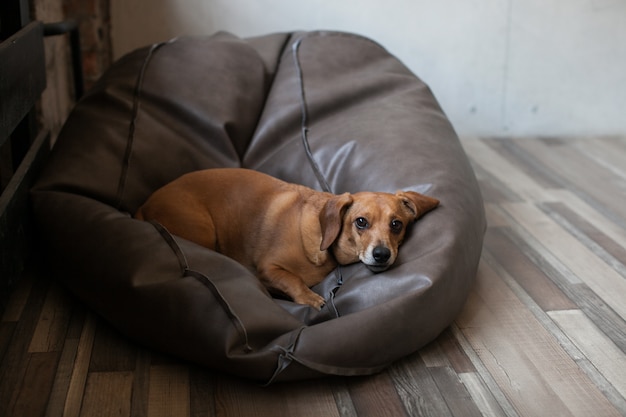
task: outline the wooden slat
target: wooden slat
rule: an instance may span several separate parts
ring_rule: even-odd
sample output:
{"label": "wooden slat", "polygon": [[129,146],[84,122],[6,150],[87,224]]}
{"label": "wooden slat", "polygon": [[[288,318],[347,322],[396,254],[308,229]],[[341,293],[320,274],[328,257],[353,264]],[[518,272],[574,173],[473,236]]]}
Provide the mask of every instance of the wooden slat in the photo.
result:
{"label": "wooden slat", "polygon": [[[479,395],[489,401],[492,400],[497,403],[497,407],[493,405],[487,408],[491,410],[502,410],[504,416],[511,417],[517,417],[519,416],[515,409],[493,376],[480,358],[479,354],[474,350],[463,332],[456,322],[451,326],[451,330],[456,340],[467,355],[471,362],[477,370],[475,380],[482,386],[489,391],[489,395]],[[469,299],[465,306],[463,314],[479,314],[479,306],[475,303],[471,303]],[[474,399],[477,395],[470,391]],[[484,410],[480,406],[479,409]]]}
{"label": "wooden slat", "polygon": [[83,327],[70,380],[63,415],[65,417],[79,417],[83,399],[88,374],[88,370],[93,346],[96,328],[96,320],[93,314],[88,314]]}
{"label": "wooden slat", "polygon": [[45,64],[43,38],[43,24],[39,22],[32,22],[0,44],[0,62],[12,64],[0,66],[0,111],[0,145],[2,145],[16,127],[33,107],[45,88],[46,84]]}
{"label": "wooden slat", "polygon": [[488,265],[481,261],[476,289],[470,296],[467,309],[473,314],[462,314],[458,321],[460,328],[520,415],[565,415],[586,416],[594,414],[603,415],[620,415],[582,371],[577,364],[562,348],[555,338],[543,327],[506,286]]}
{"label": "wooden slat", "polygon": [[131,413],[133,417],[143,417],[148,416],[149,392],[150,387],[149,383],[150,371],[150,364],[151,358],[150,353],[142,349],[140,349],[137,355],[137,360],[135,368],[131,406],[132,406]]}
{"label": "wooden slat", "polygon": [[28,355],[28,359],[25,365],[25,373],[21,384],[17,386],[6,415],[23,416],[36,416],[41,415],[45,412],[52,387],[59,357],[59,352],[47,352],[43,353],[36,353]]}
{"label": "wooden slat", "polygon": [[428,345],[421,349],[419,353],[422,359],[427,367],[452,367],[457,373],[472,372],[477,371],[470,360],[464,352],[458,342],[454,337],[450,329],[446,329],[440,336]]}
{"label": "wooden slat", "polygon": [[463,141],[463,146],[467,149],[471,159],[473,160],[492,176],[502,182],[509,191],[509,193],[514,193],[522,198],[526,201],[547,201],[551,200],[550,190],[546,190],[532,178],[509,161],[503,157],[480,140]]}
{"label": "wooden slat", "polygon": [[423,415],[452,416],[452,413],[447,405],[443,396],[432,377],[427,367],[419,356],[412,356],[409,360],[403,361],[393,366],[390,370],[390,374],[406,410],[409,415]]}
{"label": "wooden slat", "polygon": [[392,415],[403,416],[407,414],[392,380],[387,372],[372,377],[362,378],[357,378],[351,381],[348,388],[355,412],[360,417],[375,417],[385,415]]}
{"label": "wooden slat", "polygon": [[541,308],[547,311],[552,310],[558,310],[575,308],[576,306],[541,270],[538,266],[531,261],[507,236],[500,228],[489,228],[485,238],[485,247],[491,253],[495,259],[507,259],[503,266],[511,275],[527,292]]}
{"label": "wooden slat", "polygon": [[624,319],[626,319],[626,281],[609,266],[597,257],[583,245],[554,222],[534,205],[527,203],[506,203],[502,205],[507,212],[548,250],[570,269],[574,274],[601,297]]}
{"label": "wooden slat", "polygon": [[77,304],[75,300],[68,296],[65,300],[72,305],[72,315],[67,330],[65,340],[58,365],[54,383],[46,411],[46,417],[62,417],[65,410],[65,405],[68,394],[72,375],[75,363],[86,315],[82,306]]}
{"label": "wooden slat", "polygon": [[626,168],[624,162],[626,159],[626,143],[621,137],[597,137],[593,141],[587,140],[578,140],[572,145],[589,158],[593,159],[597,164],[602,166],[607,169],[613,174],[619,178],[626,180]]}
{"label": "wooden slat", "polygon": [[93,372],[88,375],[80,416],[83,417],[108,417],[112,416],[121,417],[131,417],[131,406],[132,386],[133,376],[132,372]]}
{"label": "wooden slat", "polygon": [[[587,201],[595,200],[598,209],[610,216],[614,221],[619,221],[622,225],[626,224],[626,214],[624,210],[626,206],[626,195],[623,191],[626,186],[626,180],[617,177],[609,170],[594,161],[571,146],[567,146],[562,142],[518,141],[514,143],[529,152],[539,161],[563,181],[572,190],[583,195]],[[612,192],[612,189],[618,191],[621,187],[622,192]]]}
{"label": "wooden slat", "polygon": [[215,393],[215,377],[204,370],[196,367],[191,367],[189,376],[190,396],[190,417],[212,417],[216,416]]}
{"label": "wooden slat", "polygon": [[556,201],[566,206],[580,217],[584,219],[601,233],[621,245],[626,247],[626,228],[621,227],[616,223],[612,221],[575,194],[568,190],[560,190],[555,192]]}
{"label": "wooden slat", "polygon": [[459,374],[459,377],[465,386],[472,398],[476,406],[484,417],[491,417],[504,416],[505,414],[490,390],[488,388],[477,373],[470,372]]}
{"label": "wooden slat", "polygon": [[67,395],[68,393],[73,369],[79,344],[79,338],[66,339],[59,361],[54,381],[49,399],[46,408],[45,416],[49,417],[62,417],[64,413]]}
{"label": "wooden slat", "polygon": [[190,415],[189,389],[189,373],[186,367],[178,365],[157,365],[150,368],[148,415],[152,417],[186,417]]}
{"label": "wooden slat", "polygon": [[71,308],[67,301],[67,295],[66,290],[61,288],[58,284],[52,284],[49,290],[29,347],[29,352],[44,352],[61,351],[66,337],[67,329],[71,315]]}
{"label": "wooden slat", "polygon": [[339,378],[332,380],[328,387],[332,392],[334,398],[338,413],[342,417],[359,417],[356,410],[347,382],[348,382],[347,378],[344,379]]}
{"label": "wooden slat", "polygon": [[8,291],[23,271],[27,259],[34,249],[35,245],[33,235],[34,226],[30,208],[28,194],[40,169],[45,158],[49,152],[49,135],[44,132],[38,136],[9,183],[0,196],[0,246],[2,250],[0,254],[0,313],[5,308]]}
{"label": "wooden slat", "polygon": [[626,399],[626,354],[621,350],[604,334],[579,310],[552,311],[549,314],[559,326],[572,340],[577,346],[616,390]]}
{"label": "wooden slat", "polygon": [[[527,233],[511,219],[508,224],[514,231],[507,228],[502,229],[515,248],[525,257],[540,268],[542,273],[552,281],[559,289],[569,299],[580,309],[622,349],[626,350],[626,322],[594,292],[571,273],[571,271],[546,250],[542,244]],[[509,255],[494,251],[495,255],[491,255],[491,251],[486,250],[482,253],[485,259],[493,258],[494,262],[499,262],[503,271],[509,270],[513,274],[523,276],[527,272],[532,275],[532,269],[525,271],[520,268],[518,273],[514,271],[516,262],[514,257],[509,257]],[[488,231],[486,242],[488,244],[490,231]]]}
{"label": "wooden slat", "polygon": [[485,203],[500,203],[506,201],[522,201],[521,197],[516,194],[515,190],[512,190],[505,185],[499,178],[494,176],[492,172],[487,172],[479,163],[475,162],[470,159],[471,162],[480,187],[482,196]]}
{"label": "wooden slat", "polygon": [[571,234],[575,236],[582,243],[613,267],[619,273],[626,278],[626,273],[624,265],[626,265],[626,238],[618,242],[614,240],[578,214],[566,204],[560,202],[556,203],[547,203],[544,205],[548,214]]}
{"label": "wooden slat", "polygon": [[[6,409],[9,406],[11,399],[22,382],[26,371],[26,367],[29,359],[28,348],[44,302],[48,287],[48,282],[40,282],[30,290],[30,292],[19,321],[16,325],[12,335],[10,343],[4,355],[0,368],[0,416],[9,415]],[[26,271],[32,273],[33,267]]]}
{"label": "wooden slat", "polygon": [[307,381],[288,384],[280,384],[264,388],[250,383],[234,380],[230,378],[226,378],[217,385],[216,396],[216,415],[227,414],[234,417],[254,416],[259,417],[280,417],[314,415],[322,415],[332,417],[338,417],[339,413],[332,393],[328,386],[311,381]]}
{"label": "wooden slat", "polygon": [[100,322],[95,336],[94,347],[91,355],[90,372],[132,371],[134,371],[136,363],[136,353],[137,347],[106,323]]}
{"label": "wooden slat", "polygon": [[563,181],[559,178],[554,176],[553,173],[537,160],[532,155],[515,145],[517,141],[507,141],[496,139],[492,139],[483,141],[490,147],[510,163],[521,170],[526,175],[531,178],[540,186],[545,189],[559,189],[564,188]]}
{"label": "wooden slat", "polygon": [[453,416],[462,417],[477,417],[481,416],[481,412],[477,406],[473,401],[469,392],[452,368],[446,367],[432,367],[429,371],[440,391],[446,395],[443,395],[445,401]]}

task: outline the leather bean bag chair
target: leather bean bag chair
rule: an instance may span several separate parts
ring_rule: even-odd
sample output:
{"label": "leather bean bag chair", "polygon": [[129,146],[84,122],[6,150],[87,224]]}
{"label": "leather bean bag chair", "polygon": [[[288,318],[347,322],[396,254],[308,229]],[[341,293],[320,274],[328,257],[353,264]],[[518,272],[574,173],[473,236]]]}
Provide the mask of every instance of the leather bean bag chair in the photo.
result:
{"label": "leather bean bag chair", "polygon": [[[223,32],[210,37],[182,38],[134,51],[116,62],[74,109],[55,144],[47,166],[32,191],[33,207],[49,256],[60,280],[90,307],[126,335],[142,344],[212,368],[264,382],[311,378],[327,374],[358,375],[374,373],[430,342],[454,320],[464,303],[476,273],[485,227],[483,204],[475,177],[454,131],[427,86],[382,47],[368,39],[344,33],[312,32],[271,35],[244,40]],[[255,277],[237,262],[171,234],[158,225],[133,219],[130,215],[158,188],[187,172],[213,167],[245,167],[320,190],[326,187],[333,192],[414,190],[440,199],[441,205],[414,224],[392,269],[374,275],[361,263],[339,268],[313,289],[329,301],[321,311],[271,296]]]}

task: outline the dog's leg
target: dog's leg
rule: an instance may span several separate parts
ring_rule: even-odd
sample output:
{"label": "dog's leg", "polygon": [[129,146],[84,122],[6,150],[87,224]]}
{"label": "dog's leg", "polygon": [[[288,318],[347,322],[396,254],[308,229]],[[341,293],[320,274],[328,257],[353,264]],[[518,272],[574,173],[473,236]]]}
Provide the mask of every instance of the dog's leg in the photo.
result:
{"label": "dog's leg", "polygon": [[259,278],[265,286],[271,289],[277,290],[291,297],[293,301],[299,304],[304,304],[309,305],[319,310],[325,305],[325,299],[308,288],[300,277],[276,265],[270,265],[262,268],[258,268]]}

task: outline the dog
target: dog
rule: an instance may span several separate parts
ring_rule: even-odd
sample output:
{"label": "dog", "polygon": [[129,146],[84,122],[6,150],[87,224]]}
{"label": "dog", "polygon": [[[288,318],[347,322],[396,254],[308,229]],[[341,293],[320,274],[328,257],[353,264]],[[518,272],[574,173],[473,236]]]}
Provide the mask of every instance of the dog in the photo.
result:
{"label": "dog", "polygon": [[396,193],[370,192],[346,193],[337,195],[286,182],[256,171],[237,168],[222,168],[196,171],[184,175],[154,192],[133,216],[140,220],[158,222],[171,233],[232,258],[250,269],[271,292],[287,295],[296,303],[305,304],[320,310],[325,304],[325,299],[308,288],[320,282],[338,265],[346,265],[360,261],[373,272],[382,272],[394,263],[408,226],[424,214],[439,205],[439,200],[413,191],[400,191]]}

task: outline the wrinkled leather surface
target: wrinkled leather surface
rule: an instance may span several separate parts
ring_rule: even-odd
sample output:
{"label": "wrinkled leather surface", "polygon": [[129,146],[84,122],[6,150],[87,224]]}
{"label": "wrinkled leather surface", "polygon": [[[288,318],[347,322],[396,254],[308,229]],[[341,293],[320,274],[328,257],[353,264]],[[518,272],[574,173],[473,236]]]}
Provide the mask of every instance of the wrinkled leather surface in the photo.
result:
{"label": "wrinkled leather surface", "polygon": [[[118,61],[76,107],[62,131],[46,169],[32,192],[35,213],[60,279],[85,302],[129,337],[149,346],[216,369],[262,381],[302,379],[328,374],[356,375],[376,372],[434,339],[459,313],[475,275],[485,227],[483,205],[475,178],[454,131],[426,85],[385,50],[370,40],[340,32],[309,32],[241,39],[222,33],[207,38],[185,38],[135,51]],[[402,247],[395,267],[375,275],[359,264],[341,268],[313,289],[333,300],[320,312],[270,297],[259,281],[236,262],[177,237],[174,241],[156,225],[134,220],[129,216],[155,189],[187,172],[204,168],[241,166],[320,189],[301,141],[302,103],[293,45],[300,38],[297,56],[302,72],[308,117],[308,137],[313,156],[334,192],[416,190],[441,199],[441,206],[417,222]]]}

